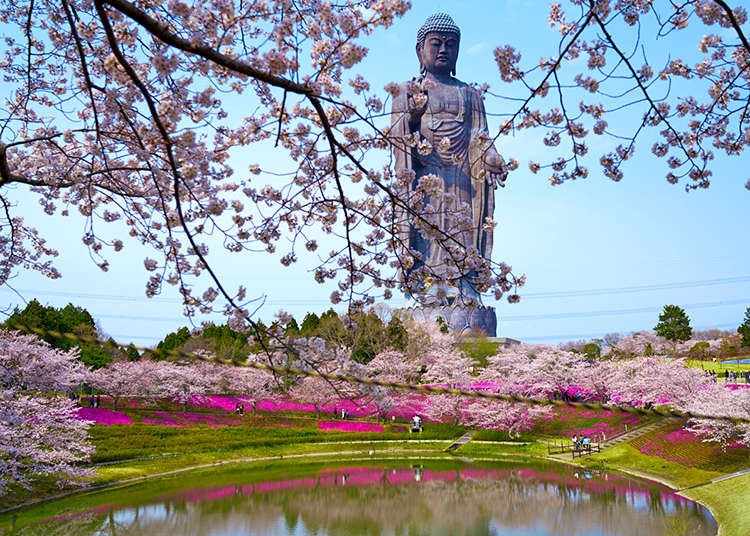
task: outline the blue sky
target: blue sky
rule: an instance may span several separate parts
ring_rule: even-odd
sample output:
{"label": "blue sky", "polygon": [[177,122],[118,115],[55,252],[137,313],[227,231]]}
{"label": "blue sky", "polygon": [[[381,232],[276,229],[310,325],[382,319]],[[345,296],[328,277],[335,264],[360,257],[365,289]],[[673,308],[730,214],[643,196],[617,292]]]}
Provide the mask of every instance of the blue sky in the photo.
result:
{"label": "blue sky", "polygon": [[[643,138],[634,159],[627,164],[625,178],[617,184],[602,176],[593,158],[589,162],[590,176],[585,180],[554,187],[547,182],[546,173],[532,174],[526,164],[544,152],[541,130],[500,139],[498,147],[503,156],[517,158],[521,164],[496,197],[494,261],[505,261],[528,279],[520,304],[497,303],[499,334],[531,342],[556,342],[653,328],[663,304],[678,304],[686,310],[694,328],[736,329],[750,303],[750,253],[747,236],[750,192],[743,187],[748,178],[748,156],[717,158],[711,189],[688,193],[665,182],[666,164],[650,155],[651,138]],[[86,307],[101,323],[102,330],[121,341],[149,345],[185,323],[177,294],[170,288],[153,300],[144,297],[143,256],[135,245],[112,257],[111,271],[103,274],[91,260],[80,239],[84,223],[71,218],[62,221],[42,215],[36,204],[19,190],[17,199],[30,209],[24,216],[35,222],[61,254],[58,264],[64,278],[51,281],[34,272],[19,271],[12,284],[27,301],[33,298],[58,307],[69,302]],[[498,45],[513,44],[528,62],[556,53],[557,35],[548,27],[545,3],[518,0],[493,2],[463,2],[459,11],[453,2],[415,2],[412,11],[387,30],[376,33],[365,44],[371,48],[368,57],[355,69],[380,89],[389,81],[402,81],[418,73],[413,41],[416,30],[430,13],[443,10],[451,14],[463,31],[457,77],[468,82],[488,82],[494,91],[504,91],[491,51]],[[307,311],[321,312],[331,306],[327,299],[333,288],[315,284],[306,264],[284,269],[275,258],[261,255],[228,262],[219,268],[229,281],[246,284],[251,295],[265,296],[259,316],[267,321],[281,308],[301,319]],[[696,51],[701,30],[697,28],[676,41],[664,40],[647,49],[650,57],[665,58],[674,50]],[[509,113],[509,103],[491,97],[486,104],[489,113]],[[23,300],[8,289],[0,289],[0,303],[23,305]],[[239,155],[238,170],[254,155]],[[400,296],[389,303],[393,308],[401,305]],[[497,133],[497,123],[490,120],[490,129]]]}

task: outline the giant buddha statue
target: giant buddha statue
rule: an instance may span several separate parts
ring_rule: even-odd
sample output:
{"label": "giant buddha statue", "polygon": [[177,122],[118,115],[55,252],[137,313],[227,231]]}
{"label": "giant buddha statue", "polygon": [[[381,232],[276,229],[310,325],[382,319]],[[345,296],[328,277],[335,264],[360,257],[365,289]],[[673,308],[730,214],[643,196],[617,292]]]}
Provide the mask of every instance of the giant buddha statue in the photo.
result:
{"label": "giant buddha statue", "polygon": [[[420,69],[420,75],[401,85],[393,100],[390,136],[392,140],[396,175],[406,182],[402,190],[411,205],[396,211],[402,271],[406,281],[408,306],[413,309],[441,309],[445,320],[448,313],[445,309],[483,309],[477,271],[471,257],[491,260],[493,241],[494,189],[504,184],[508,169],[490,139],[482,96],[477,89],[455,78],[461,33],[451,16],[438,12],[427,19],[417,33],[416,51]],[[487,332],[496,329],[469,325]],[[460,328],[463,320],[458,320],[454,328]]]}

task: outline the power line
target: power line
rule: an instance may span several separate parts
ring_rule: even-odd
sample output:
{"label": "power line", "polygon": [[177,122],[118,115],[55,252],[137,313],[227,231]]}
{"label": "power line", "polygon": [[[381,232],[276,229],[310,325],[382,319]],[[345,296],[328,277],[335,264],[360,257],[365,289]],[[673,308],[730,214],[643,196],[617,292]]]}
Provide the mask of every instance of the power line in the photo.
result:
{"label": "power line", "polygon": [[540,299],[583,296],[590,296],[612,294],[620,294],[638,292],[687,288],[719,285],[746,282],[750,282],[750,275],[715,279],[691,281],[672,283],[646,285],[623,287],[619,287],[552,292],[522,294],[522,299]]}
{"label": "power line", "polygon": [[[577,312],[566,312],[539,314],[501,316],[499,320],[503,322],[510,322],[544,320],[579,318],[649,313],[662,311],[662,307],[641,307],[639,308],[615,309]],[[98,319],[125,320],[159,322],[184,322],[185,317],[170,317],[135,315],[123,315],[107,313],[95,313],[94,316]],[[682,307],[688,309],[695,309],[719,307],[734,305],[750,304],[750,298],[742,298],[744,299],[726,300],[688,304]]]}
{"label": "power line", "polygon": [[[658,312],[662,310],[662,307],[643,307],[641,308],[604,310],[580,312],[555,313],[532,315],[526,315],[508,316],[500,317],[504,321],[517,321],[540,320],[593,317],[632,314],[652,312]],[[707,302],[683,305],[684,309],[695,309],[717,307],[741,304],[750,304],[750,298],[719,301],[713,302]]]}
{"label": "power line", "polygon": [[[573,290],[553,292],[531,293],[522,294],[522,299],[527,300],[617,294],[700,287],[739,283],[750,282],[750,275],[723,278],[648,285]],[[181,298],[153,297],[103,294],[91,293],[67,292],[50,290],[16,289],[19,293],[31,295],[84,298],[89,299],[147,302],[182,303]],[[277,300],[269,300],[265,303],[279,305],[310,305],[331,304],[328,299],[279,299]],[[8,288],[0,288],[0,291],[11,292]]]}

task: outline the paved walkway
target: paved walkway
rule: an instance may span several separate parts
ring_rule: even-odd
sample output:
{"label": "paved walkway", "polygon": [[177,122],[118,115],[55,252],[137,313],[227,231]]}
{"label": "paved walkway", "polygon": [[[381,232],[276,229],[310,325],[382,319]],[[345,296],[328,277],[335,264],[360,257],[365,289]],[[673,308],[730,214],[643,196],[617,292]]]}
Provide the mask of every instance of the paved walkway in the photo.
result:
{"label": "paved walkway", "polygon": [[740,476],[750,473],[750,469],[746,469],[729,474],[715,478],[709,481],[698,484],[677,490],[680,492],[693,489],[711,484]]}

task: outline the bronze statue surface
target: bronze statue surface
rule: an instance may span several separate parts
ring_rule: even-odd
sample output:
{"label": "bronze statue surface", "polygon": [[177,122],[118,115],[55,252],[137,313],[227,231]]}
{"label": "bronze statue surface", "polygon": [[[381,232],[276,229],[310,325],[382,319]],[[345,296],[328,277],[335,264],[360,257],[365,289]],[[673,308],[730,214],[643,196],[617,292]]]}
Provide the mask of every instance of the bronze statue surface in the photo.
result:
{"label": "bronze statue surface", "polygon": [[[399,239],[408,258],[403,264],[412,306],[454,306],[476,308],[481,306],[481,289],[477,284],[482,263],[473,262],[472,258],[490,261],[493,244],[494,189],[503,186],[507,173],[505,162],[495,149],[489,136],[483,100],[479,91],[454,77],[460,42],[460,30],[448,15],[439,13],[428,18],[418,32],[416,49],[421,75],[401,85],[393,100],[390,135],[394,143],[395,173],[406,178],[405,192],[412,201],[412,213],[405,209],[397,213]],[[438,229],[439,233],[420,222],[415,213]]]}

